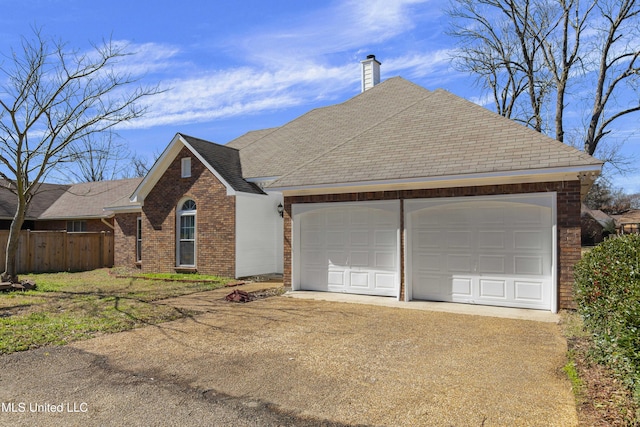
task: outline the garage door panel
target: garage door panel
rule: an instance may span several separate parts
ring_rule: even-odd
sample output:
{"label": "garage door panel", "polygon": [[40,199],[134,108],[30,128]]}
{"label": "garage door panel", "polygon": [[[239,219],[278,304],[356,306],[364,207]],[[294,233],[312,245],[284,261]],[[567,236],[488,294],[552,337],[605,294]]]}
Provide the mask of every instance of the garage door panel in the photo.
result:
{"label": "garage door panel", "polygon": [[366,267],[370,265],[369,252],[362,252],[350,251],[350,265],[353,267]]}
{"label": "garage door panel", "polygon": [[327,284],[330,286],[339,287],[343,288],[345,284],[344,271],[340,270],[329,270],[327,274],[327,279],[328,277]]}
{"label": "garage door panel", "polygon": [[422,252],[415,255],[415,261],[414,263],[416,272],[425,271],[429,271],[436,272],[440,271],[441,266],[445,258],[445,254],[435,253],[428,253]]}
{"label": "garage door panel", "polygon": [[[470,255],[466,254],[445,254],[439,258],[447,260],[443,262],[447,265],[447,267],[450,272],[459,273],[469,273],[473,271],[474,265],[474,260]],[[441,262],[436,263],[433,269],[437,270],[441,270],[443,263]]]}
{"label": "garage door panel", "polygon": [[374,234],[374,244],[376,248],[395,248],[397,245],[396,239],[397,233],[395,230],[375,230],[373,234]]}
{"label": "garage door panel", "polygon": [[[299,285],[301,289],[309,289],[307,270],[312,271],[314,283],[312,290],[318,290],[379,295],[397,295],[399,287],[399,202],[385,202],[339,203],[314,206],[305,205],[301,214],[296,214],[294,208],[294,222],[298,221],[301,238],[298,264],[299,271]],[[315,272],[322,267],[324,259],[325,277],[324,288],[316,283],[321,283]]]}
{"label": "garage door panel", "polygon": [[545,244],[545,240],[547,240],[540,230],[528,230],[524,231],[514,231],[513,234],[514,245],[514,249],[518,250],[525,249],[529,249],[539,251],[544,250]]}
{"label": "garage door panel", "polygon": [[448,248],[469,249],[471,248],[471,244],[472,238],[471,232],[467,231],[456,231],[450,230],[446,232],[446,239]]}
{"label": "garage door panel", "polygon": [[438,249],[441,247],[444,240],[443,233],[440,231],[426,230],[414,229],[414,243],[415,247],[422,249]]}
{"label": "garage door panel", "polygon": [[544,282],[540,281],[532,282],[534,281],[520,281],[516,280],[515,283],[515,299],[520,301],[527,302],[542,303],[544,299]]}
{"label": "garage door panel", "polygon": [[308,265],[313,269],[314,266],[317,266],[321,267],[326,265],[328,260],[325,251],[303,250],[302,253],[305,258]]}
{"label": "garage door panel", "polygon": [[382,269],[395,270],[396,268],[396,261],[397,257],[394,252],[388,252],[376,251],[374,256],[375,256],[374,268],[378,269]]}
{"label": "garage door panel", "polygon": [[507,256],[505,255],[479,255],[478,260],[478,273],[483,274],[507,274],[505,267],[506,263],[505,260]]}
{"label": "garage door panel", "polygon": [[547,227],[551,225],[547,215],[544,209],[533,209],[529,206],[518,206],[514,208],[513,225],[522,227],[524,226],[543,227]]}
{"label": "garage door panel", "polygon": [[375,287],[379,289],[385,289],[389,291],[393,291],[396,286],[395,281],[396,283],[396,276],[391,273],[386,273],[376,272],[375,274],[374,272]]}
{"label": "garage door panel", "polygon": [[479,279],[479,298],[495,299],[499,299],[506,300],[507,296],[507,280],[489,279]]}
{"label": "garage door panel", "polygon": [[[344,247],[345,241],[345,235],[344,231],[332,231],[325,233],[326,243],[327,247],[336,247],[340,248]],[[317,243],[320,243],[322,241],[316,240]],[[320,232],[317,233],[320,234]]]}
{"label": "garage door panel", "polygon": [[540,256],[514,256],[514,273],[518,275],[535,275],[539,276],[544,274],[543,267],[543,258]]}
{"label": "garage door panel", "polygon": [[[329,250],[326,252],[327,256],[325,259],[329,260],[327,264],[323,259],[321,265],[338,266],[346,266],[348,262],[348,255],[343,251],[335,251]],[[319,263],[313,263],[317,265]]]}
{"label": "garage door panel", "polygon": [[361,288],[368,289],[370,288],[369,273],[367,272],[363,272],[349,271],[350,279],[350,286],[353,288]]}
{"label": "garage door panel", "polygon": [[317,231],[311,230],[307,230],[302,233],[301,240],[301,248],[312,248],[324,245],[325,238],[324,233]]}
{"label": "garage door panel", "polygon": [[349,233],[350,239],[350,244],[353,246],[357,246],[368,247],[370,242],[369,241],[369,234],[368,230],[360,230],[356,231],[352,231]]}
{"label": "garage door panel", "polygon": [[459,199],[429,199],[405,201],[405,209],[408,227],[408,275],[412,298],[543,309],[551,309],[553,283],[553,194],[534,196],[483,197]]}
{"label": "garage door panel", "polygon": [[479,249],[506,249],[506,237],[507,233],[502,230],[480,230],[477,237],[478,239],[478,245]]}
{"label": "garage door panel", "polygon": [[451,277],[449,276],[432,274],[428,274],[417,272],[414,277],[417,281],[424,285],[413,289],[413,295],[414,299],[418,299],[438,301],[451,301]]}
{"label": "garage door panel", "polygon": [[452,297],[459,301],[458,297],[467,300],[473,296],[473,280],[470,278],[454,277],[451,282],[451,291]]}

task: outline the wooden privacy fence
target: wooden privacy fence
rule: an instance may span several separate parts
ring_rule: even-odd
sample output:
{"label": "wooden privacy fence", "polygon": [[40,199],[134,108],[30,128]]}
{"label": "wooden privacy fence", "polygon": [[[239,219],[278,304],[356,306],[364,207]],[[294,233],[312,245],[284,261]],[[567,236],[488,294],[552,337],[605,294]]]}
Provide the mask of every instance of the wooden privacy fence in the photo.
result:
{"label": "wooden privacy fence", "polygon": [[[19,274],[31,273],[69,271],[85,271],[105,267],[112,267],[114,262],[114,242],[112,233],[98,232],[35,231],[21,230],[17,259],[17,270]],[[6,248],[9,230],[0,230],[0,251],[1,257],[0,262],[1,272],[5,269]]]}

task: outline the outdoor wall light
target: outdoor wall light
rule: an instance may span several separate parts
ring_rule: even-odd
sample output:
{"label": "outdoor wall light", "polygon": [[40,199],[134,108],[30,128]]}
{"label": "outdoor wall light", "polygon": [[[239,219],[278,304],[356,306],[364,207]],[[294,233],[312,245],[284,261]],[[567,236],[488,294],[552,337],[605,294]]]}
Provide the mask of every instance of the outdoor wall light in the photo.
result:
{"label": "outdoor wall light", "polygon": [[279,203],[277,207],[277,211],[279,215],[283,218],[284,211],[284,207],[283,207],[282,203]]}

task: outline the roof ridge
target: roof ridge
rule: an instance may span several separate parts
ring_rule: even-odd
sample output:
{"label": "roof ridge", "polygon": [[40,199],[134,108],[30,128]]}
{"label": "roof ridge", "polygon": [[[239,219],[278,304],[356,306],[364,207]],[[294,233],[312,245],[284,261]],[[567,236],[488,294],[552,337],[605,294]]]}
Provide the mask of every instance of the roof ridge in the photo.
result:
{"label": "roof ridge", "polygon": [[[424,96],[412,103],[379,121],[347,139],[342,142],[335,145],[321,153],[315,157],[303,163],[296,168],[289,171],[284,175],[280,176],[277,180],[273,181],[269,186],[275,183],[301,169],[310,163],[343,146],[363,134],[404,112],[418,103],[432,96],[434,92],[416,85],[426,92]],[[349,101],[358,97],[359,95],[348,100]],[[394,77],[393,79],[400,78],[402,77]],[[384,82],[392,80],[388,79]]]}

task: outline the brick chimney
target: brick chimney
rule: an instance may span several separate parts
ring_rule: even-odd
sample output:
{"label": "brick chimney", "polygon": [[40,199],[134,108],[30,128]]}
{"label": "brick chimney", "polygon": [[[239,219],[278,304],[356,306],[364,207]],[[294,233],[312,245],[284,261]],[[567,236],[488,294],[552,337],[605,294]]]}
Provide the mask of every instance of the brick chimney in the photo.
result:
{"label": "brick chimney", "polygon": [[375,55],[368,55],[365,60],[361,61],[362,67],[362,93],[366,90],[371,88],[380,82],[380,67],[381,63],[377,60],[376,61]]}

